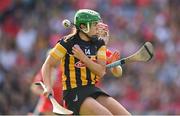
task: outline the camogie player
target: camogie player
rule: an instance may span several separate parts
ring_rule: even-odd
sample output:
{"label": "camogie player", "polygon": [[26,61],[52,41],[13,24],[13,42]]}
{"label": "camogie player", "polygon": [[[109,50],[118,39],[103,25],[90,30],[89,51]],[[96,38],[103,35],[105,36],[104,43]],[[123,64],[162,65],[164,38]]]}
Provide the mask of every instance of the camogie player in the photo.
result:
{"label": "camogie player", "polygon": [[[43,82],[42,78],[42,74],[40,70],[35,76],[32,83],[31,88],[32,92],[38,95],[39,95],[39,99],[37,104],[35,108],[33,113],[34,115],[43,114],[52,114],[52,105],[49,99],[43,95],[42,96],[43,90],[43,88],[38,85],[35,85],[35,83],[39,82]],[[53,71],[51,78],[53,83],[53,88],[54,96],[57,102],[58,101],[61,105],[63,104],[65,108],[66,106],[62,102],[62,87],[61,80],[62,72],[60,67]],[[120,55],[116,50],[114,53],[111,51],[107,49],[106,52],[107,60],[106,64],[112,63],[113,62],[119,59],[120,59]],[[104,43],[107,44],[109,40],[109,37],[103,37],[103,33],[109,33],[109,31],[106,24],[102,23],[99,23],[98,26],[100,31],[100,29],[104,32],[100,34],[98,34],[102,36],[101,37],[100,39],[102,39],[106,42]],[[119,67],[112,68],[111,71],[114,76],[119,77],[122,75],[122,71],[121,66],[117,66]],[[96,86],[100,87],[101,85],[100,80],[97,84],[96,82]]]}
{"label": "camogie player", "polygon": [[[103,40],[105,43],[105,45],[107,45],[109,41],[110,37],[109,36],[109,32],[108,25],[103,23],[104,22],[99,22],[97,25],[97,32],[98,38]],[[109,64],[115,61],[120,59],[120,55],[119,52],[115,51],[115,52],[110,51],[112,50],[106,49],[106,58],[107,56],[106,64]],[[110,69],[112,73],[115,77],[121,77],[122,75],[122,70],[121,66],[117,66],[115,67]]]}
{"label": "camogie player", "polygon": [[59,41],[51,51],[49,55],[44,63],[42,67],[42,75],[44,83],[47,89],[44,93],[45,96],[48,96],[49,94],[53,94],[51,76],[52,69],[60,63],[62,67],[62,80],[63,98],[65,101],[68,109],[72,110],[75,114],[108,115],[130,115],[130,113],[118,102],[113,98],[99,88],[94,85],[103,77],[106,72],[106,49],[105,42],[97,37],[99,36],[97,25],[101,20],[100,14],[95,11],[87,9],[82,9],[77,11],[74,18],[74,22],[76,26],[76,32],[65,37]]}

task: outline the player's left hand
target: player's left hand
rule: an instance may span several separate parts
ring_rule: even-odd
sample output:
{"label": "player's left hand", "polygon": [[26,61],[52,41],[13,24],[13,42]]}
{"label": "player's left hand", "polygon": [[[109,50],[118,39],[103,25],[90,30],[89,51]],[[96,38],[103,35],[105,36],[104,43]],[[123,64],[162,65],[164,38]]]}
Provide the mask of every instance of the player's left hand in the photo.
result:
{"label": "player's left hand", "polygon": [[117,51],[115,51],[107,60],[108,63],[111,63],[116,61],[120,59],[120,53]]}

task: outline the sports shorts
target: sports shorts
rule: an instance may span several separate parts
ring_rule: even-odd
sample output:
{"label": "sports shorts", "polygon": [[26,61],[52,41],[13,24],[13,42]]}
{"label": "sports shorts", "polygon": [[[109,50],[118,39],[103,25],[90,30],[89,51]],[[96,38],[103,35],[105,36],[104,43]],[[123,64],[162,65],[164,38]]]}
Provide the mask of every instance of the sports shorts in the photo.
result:
{"label": "sports shorts", "polygon": [[69,90],[64,90],[63,93],[63,98],[67,108],[70,110],[71,110],[75,113],[72,114],[77,115],[79,115],[80,107],[83,102],[87,97],[91,97],[95,99],[99,96],[102,95],[109,96],[109,95],[100,89],[96,87],[94,86],[96,85],[89,85],[85,86],[79,87]]}

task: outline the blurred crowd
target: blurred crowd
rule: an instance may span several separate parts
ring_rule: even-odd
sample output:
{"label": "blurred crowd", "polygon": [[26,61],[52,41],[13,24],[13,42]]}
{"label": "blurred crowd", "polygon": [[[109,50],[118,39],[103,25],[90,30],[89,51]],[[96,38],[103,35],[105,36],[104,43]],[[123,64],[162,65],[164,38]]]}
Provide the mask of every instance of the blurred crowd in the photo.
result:
{"label": "blurred crowd", "polygon": [[45,59],[47,50],[55,45],[58,39],[59,39],[70,31],[62,27],[61,21],[66,18],[73,21],[74,13],[81,8],[88,8],[93,9],[99,12],[104,22],[108,24],[110,29],[111,39],[109,43],[108,48],[112,50],[118,50],[121,54],[122,58],[132,54],[136,51],[147,41],[152,42],[155,48],[155,53],[153,59],[146,63],[139,62],[123,65],[123,76],[119,78],[113,77],[111,73],[108,72],[102,81],[102,88],[115,98],[133,114],[180,114],[180,59],[180,36],[179,32],[180,28],[180,0],[1,0],[0,3],[0,114],[26,114],[33,111],[38,99],[30,90],[30,86],[34,75],[39,71]]}

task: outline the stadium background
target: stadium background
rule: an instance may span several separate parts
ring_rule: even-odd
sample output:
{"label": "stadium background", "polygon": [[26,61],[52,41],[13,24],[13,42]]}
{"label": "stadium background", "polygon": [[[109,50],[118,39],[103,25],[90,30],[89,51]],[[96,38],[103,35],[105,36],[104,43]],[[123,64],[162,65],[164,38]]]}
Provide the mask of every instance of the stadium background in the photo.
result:
{"label": "stadium background", "polygon": [[123,75],[121,79],[114,78],[109,72],[103,80],[103,87],[109,94],[113,96],[133,114],[180,114],[180,59],[180,37],[179,33],[180,27],[180,0],[1,0],[0,3],[0,114],[26,114],[32,111],[37,101],[38,97],[31,93],[30,86],[32,78],[42,65],[44,61],[46,51],[54,45],[58,38],[70,31],[63,28],[61,21],[66,18],[72,21],[75,11],[81,8],[90,8],[99,12],[104,20],[110,27],[111,39],[108,47],[112,50],[119,50],[123,58],[135,52],[146,40],[152,42],[155,48],[155,57],[149,63],[138,63],[128,64],[123,67]]}

